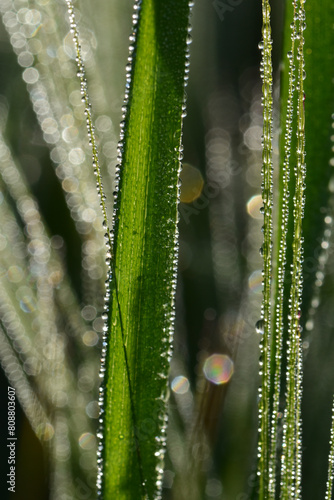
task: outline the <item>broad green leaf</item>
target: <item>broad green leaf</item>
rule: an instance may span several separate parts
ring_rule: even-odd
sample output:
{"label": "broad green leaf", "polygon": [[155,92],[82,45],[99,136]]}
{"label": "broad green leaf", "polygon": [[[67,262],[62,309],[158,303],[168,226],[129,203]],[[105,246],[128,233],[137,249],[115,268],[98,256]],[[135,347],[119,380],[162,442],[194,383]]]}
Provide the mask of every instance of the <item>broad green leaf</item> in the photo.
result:
{"label": "broad green leaf", "polygon": [[104,367],[105,375],[103,386],[103,437],[101,442],[102,480],[101,492],[104,498],[130,499],[153,498],[160,489],[165,439],[165,402],[167,395],[167,379],[173,327],[177,252],[177,209],[182,117],[184,110],[184,87],[187,56],[189,11],[188,0],[171,0],[164,2],[157,0],[145,0],[135,5],[135,19],[126,92],[127,108],[122,130],[123,140],[120,146],[121,161],[118,190],[115,208],[112,265],[113,274],[110,289],[109,329],[106,338],[108,344]]}
{"label": "broad green leaf", "polygon": [[[325,216],[328,211],[328,201],[330,193],[328,186],[329,180],[332,175],[334,160],[333,143],[334,99],[334,4],[329,0],[320,2],[307,0],[305,5],[307,29],[305,31],[305,68],[306,72],[305,87],[305,129],[307,154],[306,159],[307,168],[306,181],[306,201],[303,227],[304,241],[304,270],[303,313],[307,313],[310,306],[315,278],[319,263],[319,257],[322,252],[322,240],[324,236],[325,222]],[[303,323],[308,319],[304,317]]]}

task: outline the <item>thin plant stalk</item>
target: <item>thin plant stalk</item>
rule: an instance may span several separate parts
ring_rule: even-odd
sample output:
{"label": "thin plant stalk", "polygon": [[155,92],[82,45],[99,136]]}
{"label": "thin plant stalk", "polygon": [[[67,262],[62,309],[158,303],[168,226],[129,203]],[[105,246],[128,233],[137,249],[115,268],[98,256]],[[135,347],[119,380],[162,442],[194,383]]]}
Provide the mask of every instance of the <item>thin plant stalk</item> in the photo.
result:
{"label": "thin plant stalk", "polygon": [[291,278],[289,318],[289,333],[287,355],[287,385],[285,417],[285,423],[283,430],[282,471],[281,486],[281,498],[285,500],[292,498],[299,499],[301,494],[301,377],[302,366],[300,325],[302,284],[303,247],[302,224],[305,200],[304,192],[306,171],[305,158],[305,118],[304,95],[304,36],[305,18],[304,1],[300,0],[298,12],[298,38],[297,59],[298,63],[297,82],[297,148],[296,152],[297,164],[295,168],[295,193],[293,203],[293,213],[294,227],[292,247],[293,252]]}
{"label": "thin plant stalk", "polygon": [[273,399],[271,419],[271,435],[269,469],[269,500],[275,500],[276,492],[276,474],[278,457],[277,452],[280,395],[281,383],[282,356],[283,342],[284,314],[283,310],[284,304],[284,298],[287,237],[289,216],[289,189],[290,167],[291,145],[293,130],[292,126],[293,122],[294,104],[293,98],[295,88],[294,84],[295,74],[295,42],[297,29],[296,22],[297,1],[293,0],[293,21],[291,27],[291,49],[288,54],[288,62],[289,66],[288,75],[288,97],[286,105],[286,109],[284,135],[284,157],[282,166],[281,199],[280,216],[281,226],[278,231],[279,237],[277,264],[275,315],[273,342],[271,356],[272,372],[274,372],[273,391]]}
{"label": "thin plant stalk", "polygon": [[263,162],[262,173],[263,183],[262,196],[263,200],[264,224],[263,228],[264,236],[264,242],[261,250],[263,257],[263,298],[261,314],[261,319],[257,324],[257,331],[262,334],[261,347],[260,371],[262,375],[262,387],[260,388],[259,417],[258,471],[259,479],[259,498],[264,500],[268,488],[269,478],[269,448],[270,426],[270,407],[269,403],[270,385],[270,355],[271,333],[271,285],[272,263],[272,242],[273,224],[272,220],[273,186],[272,139],[272,108],[273,104],[272,91],[272,46],[270,16],[270,5],[268,0],[262,1],[263,26],[262,30],[263,40],[260,46],[262,50],[262,61],[261,66],[263,98],[263,153],[262,158]]}
{"label": "thin plant stalk", "polygon": [[334,479],[334,399],[333,397],[332,414],[332,419],[330,439],[330,448],[328,460],[328,477],[327,481],[326,490],[325,500],[331,500],[332,498],[333,487]]}

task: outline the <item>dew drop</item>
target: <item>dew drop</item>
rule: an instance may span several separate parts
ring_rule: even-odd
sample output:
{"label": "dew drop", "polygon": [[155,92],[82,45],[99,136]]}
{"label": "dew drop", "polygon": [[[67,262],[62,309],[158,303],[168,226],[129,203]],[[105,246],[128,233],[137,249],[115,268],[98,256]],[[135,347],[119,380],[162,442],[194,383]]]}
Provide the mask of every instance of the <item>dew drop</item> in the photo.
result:
{"label": "dew drop", "polygon": [[261,319],[257,321],[255,326],[256,332],[257,333],[263,335],[264,333],[264,323],[263,319]]}

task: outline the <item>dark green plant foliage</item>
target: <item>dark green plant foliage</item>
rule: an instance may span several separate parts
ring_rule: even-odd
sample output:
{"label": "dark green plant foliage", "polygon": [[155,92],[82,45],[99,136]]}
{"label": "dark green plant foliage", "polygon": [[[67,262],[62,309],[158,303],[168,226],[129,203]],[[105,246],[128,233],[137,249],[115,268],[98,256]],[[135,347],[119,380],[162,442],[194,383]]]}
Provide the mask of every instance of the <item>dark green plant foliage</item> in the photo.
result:
{"label": "dark green plant foliage", "polygon": [[[329,180],[332,175],[334,162],[333,143],[330,138],[333,134],[334,90],[334,3],[329,1],[325,2],[306,1],[307,28],[305,32],[305,66],[306,70],[305,91],[305,128],[307,155],[306,196],[307,202],[305,207],[304,228],[304,276],[303,311],[306,315],[310,305],[318,258],[320,253],[324,227],[324,218],[329,209],[328,204],[330,193],[328,186]],[[307,319],[304,315],[303,325]]]}

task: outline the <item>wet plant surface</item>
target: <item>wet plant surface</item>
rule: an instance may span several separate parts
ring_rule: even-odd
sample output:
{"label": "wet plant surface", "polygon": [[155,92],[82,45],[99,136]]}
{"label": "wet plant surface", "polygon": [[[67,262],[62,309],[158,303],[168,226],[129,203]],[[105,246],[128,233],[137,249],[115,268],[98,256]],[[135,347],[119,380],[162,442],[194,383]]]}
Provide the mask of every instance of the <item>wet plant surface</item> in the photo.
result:
{"label": "wet plant surface", "polygon": [[[330,1],[296,0],[287,3],[269,2],[237,2],[137,1],[93,2],[0,0],[2,23],[0,34],[0,358],[5,377],[2,381],[7,408],[7,384],[16,390],[16,498],[33,498],[216,499],[330,499],[333,479],[333,429],[331,423],[333,395],[333,257],[332,253],[333,161],[333,83],[334,9]],[[8,455],[5,444],[1,447],[2,468],[7,474]]]}

